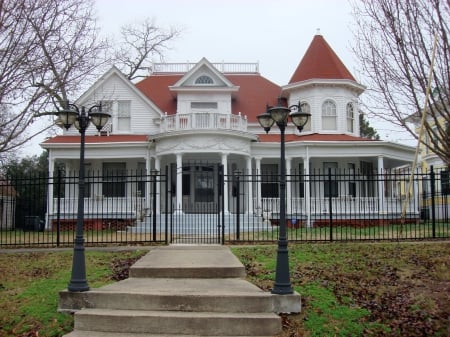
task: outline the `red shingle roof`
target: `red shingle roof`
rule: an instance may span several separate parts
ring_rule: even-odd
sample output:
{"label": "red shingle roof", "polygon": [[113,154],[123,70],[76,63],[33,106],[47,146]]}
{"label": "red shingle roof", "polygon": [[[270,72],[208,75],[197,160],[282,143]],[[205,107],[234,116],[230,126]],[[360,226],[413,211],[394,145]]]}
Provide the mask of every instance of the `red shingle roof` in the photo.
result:
{"label": "red shingle roof", "polygon": [[[314,141],[333,142],[372,141],[374,140],[365,138],[352,136],[344,134],[321,134],[316,133],[303,135],[298,136],[293,134],[288,134],[284,137],[286,142],[302,141]],[[280,134],[272,134],[259,134],[258,137],[261,142],[280,142]]]}
{"label": "red shingle roof", "polygon": [[[266,110],[266,104],[273,105],[277,104],[277,99],[281,92],[281,87],[277,85],[258,74],[247,74],[243,75],[225,74],[224,76],[234,85],[239,87],[239,90],[232,101],[232,113],[237,114],[240,112],[248,117],[249,122],[257,122],[256,116],[262,113]],[[162,112],[166,112],[169,114],[176,114],[177,104],[175,97],[168,87],[173,85],[184,75],[152,75],[136,84],[137,88],[160,108]]]}
{"label": "red shingle roof", "polygon": [[311,43],[289,82],[290,84],[312,79],[346,79],[355,81],[355,79],[339,58],[325,40],[322,35],[315,35]]}
{"label": "red shingle roof", "polygon": [[[147,135],[120,135],[98,136],[89,136],[91,135],[85,137],[85,141],[87,144],[92,143],[103,143],[124,142],[145,142],[149,139]],[[48,139],[43,142],[43,144],[63,144],[80,143],[80,136],[75,136],[59,135],[61,136],[56,136]]]}

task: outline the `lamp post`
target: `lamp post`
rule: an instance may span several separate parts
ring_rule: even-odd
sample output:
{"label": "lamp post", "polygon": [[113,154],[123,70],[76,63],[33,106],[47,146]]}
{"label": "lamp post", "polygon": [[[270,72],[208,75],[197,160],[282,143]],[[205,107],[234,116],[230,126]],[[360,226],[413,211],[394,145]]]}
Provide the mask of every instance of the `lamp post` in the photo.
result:
{"label": "lamp post", "polygon": [[289,118],[301,133],[311,114],[302,112],[300,102],[296,105],[292,105],[288,107],[281,105],[282,101],[280,97],[277,107],[267,107],[266,112],[257,116],[258,121],[267,134],[275,122],[279,128],[281,136],[280,161],[280,180],[279,184],[280,198],[280,214],[279,233],[277,255],[275,283],[271,293],[281,295],[292,294],[293,291],[290,280],[289,266],[288,243],[286,232],[286,176],[285,153],[285,131]]}
{"label": "lamp post", "polygon": [[76,235],[74,241],[74,248],[71,279],[67,290],[74,292],[80,292],[90,290],[86,278],[85,253],[83,232],[84,222],[84,189],[85,185],[84,181],[85,175],[84,168],[85,146],[85,133],[91,121],[99,132],[103,128],[111,115],[102,112],[102,104],[92,106],[87,111],[83,105],[81,108],[74,104],[67,102],[65,108],[55,113],[58,117],[60,122],[67,130],[73,125],[80,131],[80,149],[79,170],[78,193],[78,205],[77,214]]}

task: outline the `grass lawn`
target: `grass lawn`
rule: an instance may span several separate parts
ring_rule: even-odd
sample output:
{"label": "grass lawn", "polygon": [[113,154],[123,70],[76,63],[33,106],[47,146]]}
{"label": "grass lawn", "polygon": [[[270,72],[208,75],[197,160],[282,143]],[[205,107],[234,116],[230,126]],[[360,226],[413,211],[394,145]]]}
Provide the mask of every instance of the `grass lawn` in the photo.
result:
{"label": "grass lawn", "polygon": [[[294,289],[302,295],[302,313],[283,317],[284,331],[281,336],[341,337],[360,336],[450,336],[450,243],[424,243],[294,244],[289,245],[291,280]],[[234,253],[239,257],[246,267],[249,280],[264,289],[270,290],[273,285],[275,263],[276,247],[272,246],[246,246],[232,249]]]}
{"label": "grass lawn", "polygon": [[[5,337],[19,336],[24,337],[30,337],[61,336],[73,329],[73,320],[72,315],[57,313],[58,292],[66,288],[71,276],[72,251],[65,252],[52,252],[20,253],[14,254],[4,253],[0,254],[0,336]],[[111,252],[86,251],[86,271],[89,284],[91,288],[98,287],[122,278],[123,268],[127,266],[138,257],[144,254],[149,250],[139,251]]]}
{"label": "grass lawn", "polygon": [[[283,316],[283,337],[370,336],[449,336],[450,294],[450,242],[414,243],[398,243],[290,244],[291,279],[294,287],[302,296],[303,311],[299,314]],[[70,277],[72,251],[65,252],[9,253],[0,254],[0,336],[43,337],[61,336],[71,330],[73,322],[71,315],[57,313],[58,292],[66,288]],[[90,287],[97,287],[125,277],[128,266],[148,250],[111,252],[87,250],[86,255],[87,275]],[[267,290],[272,287],[275,267],[276,247],[272,245],[260,246],[236,246],[231,248],[245,265],[250,281]]]}

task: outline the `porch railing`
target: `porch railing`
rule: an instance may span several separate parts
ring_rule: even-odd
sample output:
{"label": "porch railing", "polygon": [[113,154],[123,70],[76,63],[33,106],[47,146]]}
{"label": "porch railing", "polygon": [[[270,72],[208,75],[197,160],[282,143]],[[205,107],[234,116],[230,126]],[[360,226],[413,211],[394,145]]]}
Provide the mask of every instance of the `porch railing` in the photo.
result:
{"label": "porch railing", "polygon": [[[330,200],[331,202],[331,210],[333,214],[374,214],[378,213],[393,214],[397,214],[402,211],[403,203],[403,198],[388,197],[380,199],[377,197],[365,197],[339,196],[341,197],[323,198],[310,198],[310,207],[309,214],[330,214]],[[262,198],[261,204],[257,198],[254,198],[253,205],[262,205],[262,212],[279,212],[280,206],[280,198]],[[294,214],[307,213],[306,206],[306,198],[291,198],[287,203],[287,212]],[[413,200],[409,200],[406,210],[407,213],[418,213],[417,204]]]}
{"label": "porch railing", "polygon": [[[150,212],[150,208],[147,204],[145,197],[108,197],[99,196],[91,198],[84,198],[84,212],[86,217],[98,217],[98,214],[102,214],[108,216],[119,216],[139,218],[144,216]],[[53,198],[53,217],[58,209],[60,214],[63,218],[68,215],[72,215],[77,214],[77,206],[78,198]]]}
{"label": "porch railing", "polygon": [[191,113],[178,113],[174,115],[167,115],[163,117],[160,128],[162,132],[187,131],[190,130],[226,130],[247,131],[247,118],[240,115],[204,112],[195,112]]}

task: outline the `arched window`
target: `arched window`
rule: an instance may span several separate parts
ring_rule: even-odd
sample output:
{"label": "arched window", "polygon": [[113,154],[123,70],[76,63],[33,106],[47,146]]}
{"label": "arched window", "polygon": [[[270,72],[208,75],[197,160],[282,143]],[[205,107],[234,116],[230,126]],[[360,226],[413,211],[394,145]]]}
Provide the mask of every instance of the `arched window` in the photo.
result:
{"label": "arched window", "polygon": [[[301,105],[301,111],[305,113],[311,113],[311,109],[309,104],[306,102],[302,102]],[[309,131],[311,131],[311,115],[306,124],[303,128],[302,132]]]}
{"label": "arched window", "polygon": [[195,84],[212,84],[214,83],[211,77],[210,77],[206,75],[201,75],[195,80]]}
{"label": "arched window", "polygon": [[333,101],[328,99],[322,104],[322,129],[325,130],[337,130],[337,120],[336,109],[336,105]]}
{"label": "arched window", "polygon": [[347,121],[347,131],[350,132],[354,132],[354,106],[352,102],[349,102],[347,105],[346,109]]}

